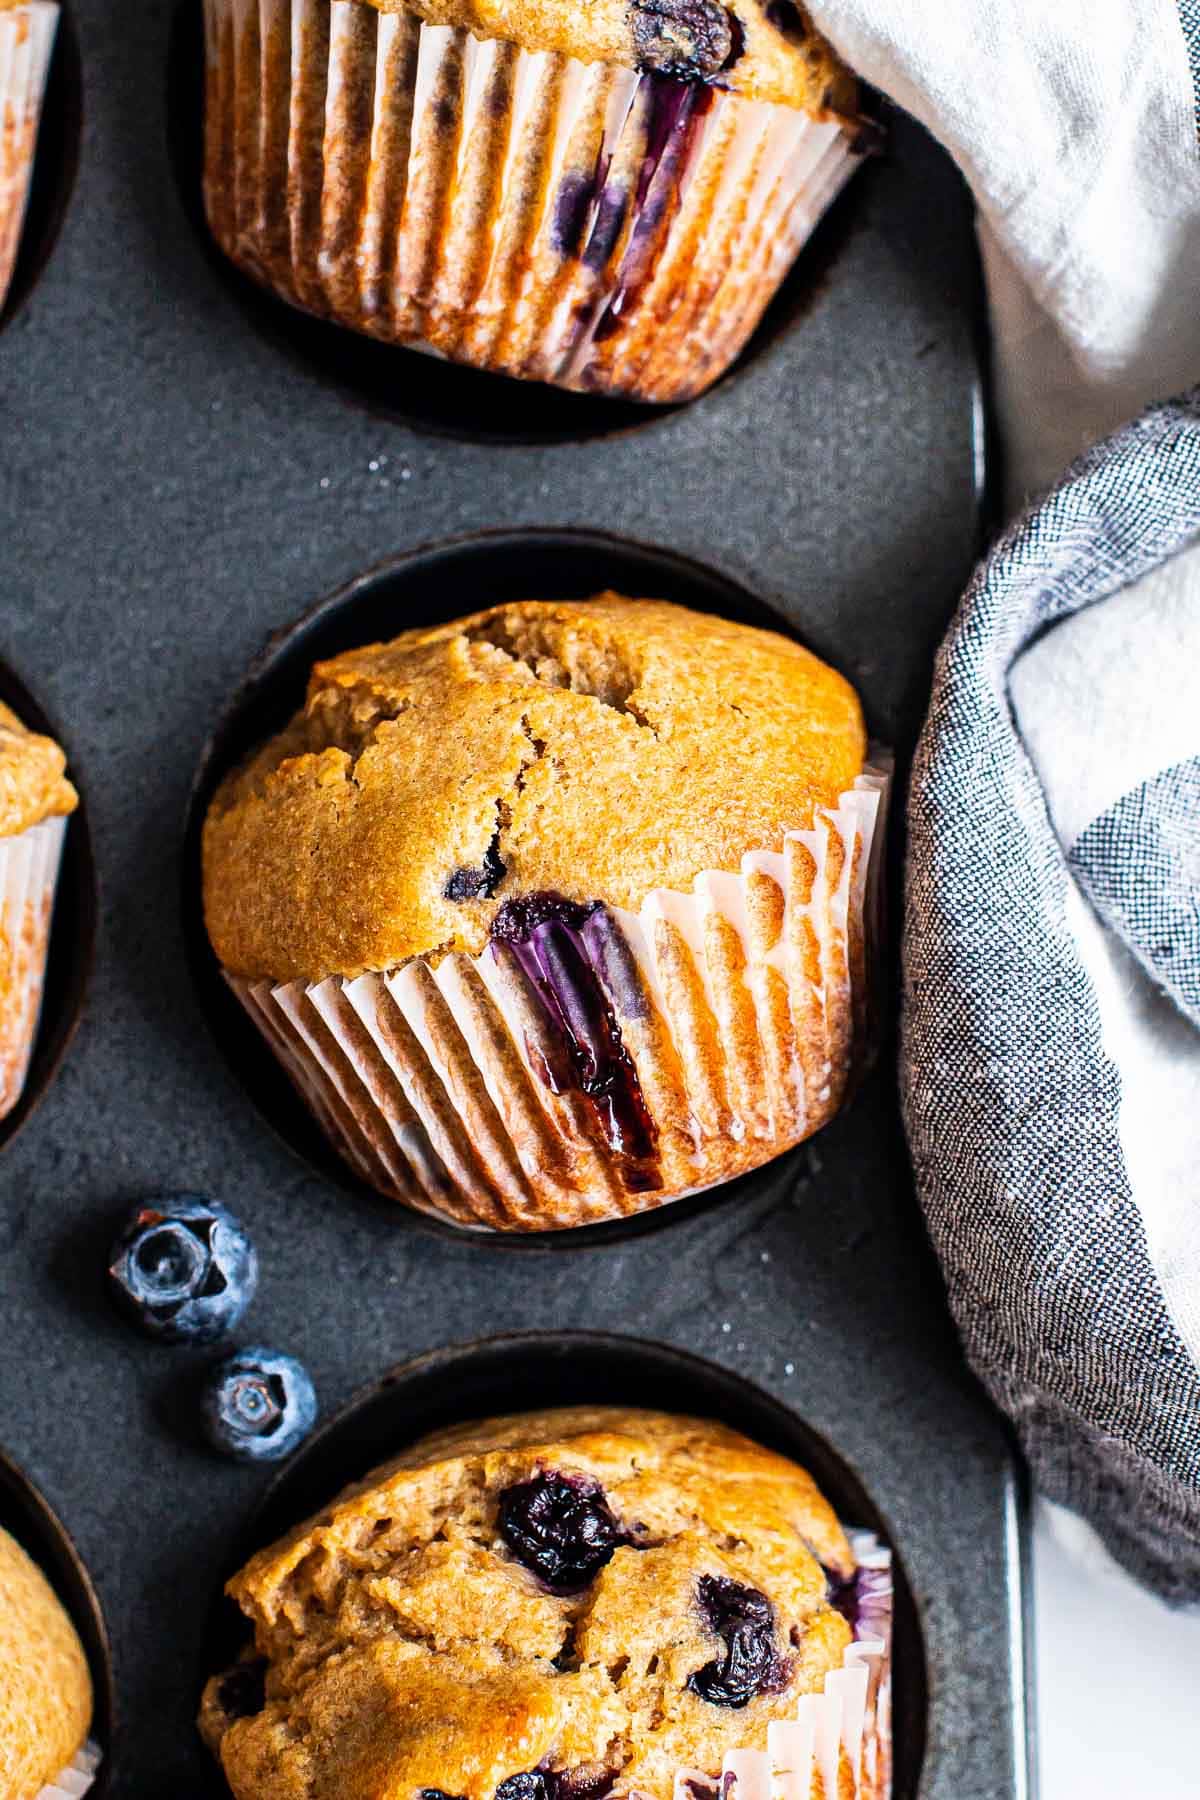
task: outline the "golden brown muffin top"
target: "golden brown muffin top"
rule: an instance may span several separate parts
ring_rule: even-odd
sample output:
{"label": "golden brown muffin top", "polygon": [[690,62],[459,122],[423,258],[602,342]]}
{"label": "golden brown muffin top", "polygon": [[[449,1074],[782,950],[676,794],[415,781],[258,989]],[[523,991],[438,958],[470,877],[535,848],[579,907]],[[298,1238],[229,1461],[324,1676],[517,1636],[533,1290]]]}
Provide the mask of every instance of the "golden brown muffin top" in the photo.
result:
{"label": "golden brown muffin top", "polygon": [[[794,1714],[800,1695],[819,1691],[851,1640],[850,1626],[830,1602],[826,1570],[844,1580],[855,1566],[841,1526],[809,1476],[794,1464],[716,1423],[641,1410],[578,1407],[472,1423],[426,1438],[249,1562],[228,1588],[255,1627],[257,1657],[208,1685],[200,1722],[238,1800],[410,1800],[422,1790],[488,1800],[512,1777],[539,1769],[570,1777],[550,1790],[564,1798],[609,1790],[670,1800],[676,1767],[719,1774],[726,1750],[765,1746],[768,1722]],[[731,1704],[720,1670],[731,1615],[755,1617],[756,1674]],[[559,1559],[533,1570],[529,1520],[551,1503],[580,1508],[554,1542]]]}
{"label": "golden brown muffin top", "polygon": [[780,848],[784,831],[810,826],[816,806],[834,803],[861,772],[866,742],[858,699],[844,679],[788,638],[656,601],[635,601],[607,593],[589,601],[513,603],[348,653],[315,666],[302,713],[218,789],[203,829],[203,875],[206,922],[217,957],[233,974],[284,982],[391,969],[413,957],[482,951],[497,908],[513,898],[547,892],[634,909],[657,887],[686,891],[703,869],[736,870],[748,850]]}
{"label": "golden brown muffin top", "polygon": [[12,711],[0,701],[0,837],[14,836],[51,816],[69,815],[78,804],[77,792],[65,776],[65,753],[53,739],[27,730]]}
{"label": "golden brown muffin top", "polygon": [[42,1573],[13,1538],[0,1528],[0,1800],[30,1800],[66,1766],[86,1741],[92,1717],[92,1688],[85,1655],[73,1625]]}
{"label": "golden brown muffin top", "polygon": [[477,37],[509,40],[528,50],[561,53],[587,62],[604,61],[685,79],[695,79],[748,97],[790,105],[818,116],[855,118],[858,84],[796,0],[735,0],[731,6],[716,0],[498,0],[366,0],[380,12],[412,11],[428,23],[466,29]]}

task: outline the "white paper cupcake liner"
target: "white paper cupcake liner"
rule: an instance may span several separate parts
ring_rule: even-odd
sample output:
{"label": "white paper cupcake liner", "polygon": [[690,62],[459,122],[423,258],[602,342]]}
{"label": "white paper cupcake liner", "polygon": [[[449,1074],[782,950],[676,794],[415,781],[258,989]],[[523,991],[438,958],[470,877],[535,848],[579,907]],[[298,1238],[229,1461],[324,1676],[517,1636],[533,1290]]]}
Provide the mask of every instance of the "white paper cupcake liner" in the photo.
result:
{"label": "white paper cupcake liner", "polygon": [[59,16],[59,7],[48,0],[27,0],[26,4],[0,12],[0,307],[4,302],[15,265],[31,179],[42,102]]}
{"label": "white paper cupcake liner", "polygon": [[859,1568],[854,1642],[845,1651],[841,1668],[826,1674],[823,1692],[800,1698],[794,1719],[769,1723],[766,1749],[737,1749],[726,1754],[719,1783],[709,1774],[686,1768],[675,1773],[674,1800],[698,1800],[719,1795],[719,1800],[889,1800],[892,1791],[891,1692],[892,1581],[890,1551],[870,1532],[852,1532],[849,1539]]}
{"label": "white paper cupcake liner", "polygon": [[877,759],[834,808],[819,809],[811,829],[786,833],[780,851],[749,853],[737,874],[712,871],[699,875],[690,894],[658,889],[636,913],[601,907],[564,941],[550,925],[529,939],[537,955],[575,957],[585,1001],[606,1010],[619,1055],[628,1058],[654,1144],[631,1147],[586,1092],[566,1051],[571,1019],[554,1011],[524,962],[502,941],[478,955],[416,960],[387,973],[276,986],[229,976],[230,984],[334,1145],[363,1181],[412,1206],[482,1229],[533,1229],[598,1222],[694,1193],[766,1162],[828,1123],[872,1046],[871,950],[880,941],[882,830],[890,768]]}
{"label": "white paper cupcake liner", "polygon": [[0,1119],[14,1108],[23,1088],[40,1013],[54,897],[67,820],[53,817],[13,837],[0,838]]}
{"label": "white paper cupcake liner", "polygon": [[89,1742],[76,1755],[68,1766],[60,1772],[53,1782],[40,1789],[34,1800],[80,1800],[94,1784],[102,1758],[101,1751],[96,1744]]}
{"label": "white paper cupcake liner", "polygon": [[205,198],[211,229],[230,258],[295,305],[369,334],[503,373],[658,402],[681,400],[701,391],[735,359],[792,261],[857,162],[852,124],[627,69],[540,52],[348,0],[205,0],[207,55]]}

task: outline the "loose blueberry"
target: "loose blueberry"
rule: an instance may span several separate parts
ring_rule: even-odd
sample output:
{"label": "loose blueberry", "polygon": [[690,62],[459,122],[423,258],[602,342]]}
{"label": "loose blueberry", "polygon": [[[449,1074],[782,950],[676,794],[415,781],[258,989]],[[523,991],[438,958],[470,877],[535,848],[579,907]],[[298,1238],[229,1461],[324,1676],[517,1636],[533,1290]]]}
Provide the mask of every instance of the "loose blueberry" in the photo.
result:
{"label": "loose blueberry", "polygon": [[438,1788],[424,1788],[419,1791],[421,1800],[465,1800],[465,1796],[453,1796]]}
{"label": "loose blueberry", "polygon": [[302,1365],[289,1355],[253,1346],[233,1353],[210,1370],[201,1397],[202,1423],[213,1447],[238,1459],[248,1461],[275,1461],[291,1453],[310,1432],[317,1416],[317,1398],[310,1377]]}
{"label": "loose blueberry", "polygon": [[759,1694],[781,1691],[790,1679],[790,1664],[779,1655],[776,1645],[774,1609],[765,1594],[723,1576],[701,1576],[698,1586],[698,1607],[707,1630],[723,1638],[723,1654],[689,1677],[686,1686],[703,1700],[716,1705],[739,1709]]}
{"label": "loose blueberry", "polygon": [[224,1336],[237,1325],[255,1293],[258,1271],[256,1252],[239,1220],[224,1206],[193,1195],[169,1195],[143,1204],[133,1212],[113,1248],[108,1274],[111,1294],[119,1309],[148,1334],[164,1342],[205,1344]]}
{"label": "loose blueberry", "polygon": [[217,1691],[217,1701],[227,1718],[236,1719],[253,1717],[263,1710],[266,1702],[265,1682],[267,1665],[262,1659],[254,1659],[237,1664],[222,1678]]}
{"label": "loose blueberry", "polygon": [[[547,1472],[503,1490],[499,1498],[499,1530],[516,1559],[540,1578],[553,1593],[566,1594],[583,1590],[620,1545],[629,1541],[612,1512],[600,1486],[589,1478]],[[515,1794],[505,1800],[522,1800]]]}

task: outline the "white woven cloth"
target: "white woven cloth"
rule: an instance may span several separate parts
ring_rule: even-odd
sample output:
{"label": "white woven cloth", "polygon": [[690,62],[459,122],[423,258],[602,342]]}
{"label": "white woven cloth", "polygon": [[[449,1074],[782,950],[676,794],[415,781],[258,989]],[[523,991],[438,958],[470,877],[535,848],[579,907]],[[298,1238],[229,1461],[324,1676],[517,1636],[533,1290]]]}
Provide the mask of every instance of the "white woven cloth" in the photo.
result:
{"label": "white woven cloth", "polygon": [[1191,0],[928,0],[814,0],[813,17],[851,64],[925,125],[952,153],[976,196],[995,347],[996,400],[1009,458],[1009,487],[1013,497],[1049,485],[1078,453],[1149,403],[1192,385],[1200,375],[1200,182],[1197,178],[1196,77],[1200,69],[1200,5]]}

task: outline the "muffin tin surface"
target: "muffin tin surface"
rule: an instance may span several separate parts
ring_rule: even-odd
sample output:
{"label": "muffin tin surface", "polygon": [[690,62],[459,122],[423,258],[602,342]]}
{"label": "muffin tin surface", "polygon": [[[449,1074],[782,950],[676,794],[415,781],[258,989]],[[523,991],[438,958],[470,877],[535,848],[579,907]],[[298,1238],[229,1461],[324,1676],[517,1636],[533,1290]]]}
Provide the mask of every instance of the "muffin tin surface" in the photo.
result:
{"label": "muffin tin surface", "polygon": [[[699,403],[606,436],[517,445],[432,438],[374,413],[267,337],[214,264],[185,205],[167,147],[168,125],[184,103],[168,8],[142,8],[135,23],[99,0],[75,6],[86,101],[80,175],[54,256],[0,344],[9,443],[0,471],[0,654],[61,728],[86,803],[101,892],[96,972],[79,1036],[26,1130],[0,1152],[0,1444],[29,1471],[70,1529],[97,1587],[111,1633],[123,1731],[106,1789],[124,1800],[218,1800],[223,1786],[191,1730],[214,1594],[266,1477],[210,1457],[195,1441],[192,1385],[208,1353],[165,1350],[135,1337],[110,1313],[102,1283],[108,1245],[126,1205],[155,1190],[203,1190],[239,1211],[255,1235],[264,1276],[241,1339],[276,1344],[308,1362],[327,1416],[364,1383],[419,1352],[501,1331],[578,1328],[656,1339],[745,1375],[836,1447],[892,1528],[921,1620],[930,1692],[919,1793],[923,1800],[1015,1800],[1027,1792],[1023,1733],[1020,1491],[1006,1436],[964,1368],[912,1194],[889,1047],[851,1109],[819,1138],[713,1205],[599,1247],[505,1247],[439,1238],[305,1166],[265,1126],[209,1032],[189,966],[179,897],[188,793],[208,737],[265,640],[360,571],[433,540],[495,527],[586,526],[661,545],[711,566],[783,612],[803,639],[859,685],[873,733],[908,759],[928,688],[932,655],[978,544],[980,429],[976,275],[968,206],[952,169],[911,125],[895,122],[891,155],[858,176],[840,203],[805,315]],[[505,389],[515,437],[535,402]]]}

